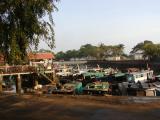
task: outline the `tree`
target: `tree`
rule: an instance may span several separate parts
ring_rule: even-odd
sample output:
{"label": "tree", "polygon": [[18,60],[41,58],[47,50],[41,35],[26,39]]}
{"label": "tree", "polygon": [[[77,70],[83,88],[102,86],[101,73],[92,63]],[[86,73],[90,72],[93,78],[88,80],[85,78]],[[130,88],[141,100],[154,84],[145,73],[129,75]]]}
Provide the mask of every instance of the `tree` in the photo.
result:
{"label": "tree", "polygon": [[102,60],[105,59],[106,55],[107,47],[105,44],[101,43],[97,48],[97,53],[96,57],[98,60]]}
{"label": "tree", "polygon": [[64,60],[66,55],[63,51],[61,51],[56,54],[56,59],[59,60]]}
{"label": "tree", "polygon": [[148,40],[143,41],[145,42],[141,42],[137,44],[137,45],[133,47],[131,52],[129,53],[133,54],[140,50],[141,51],[143,51],[143,47],[147,44],[153,44],[153,42]]}
{"label": "tree", "polygon": [[156,58],[156,57],[160,56],[160,44],[145,44],[143,47],[144,52],[144,56],[149,58],[151,61],[152,58]]}
{"label": "tree", "polygon": [[[26,60],[27,53],[27,49],[31,46],[35,46],[35,48],[37,48],[40,41],[40,40],[44,40],[48,45],[50,48],[54,48],[54,36],[53,23],[53,19],[51,13],[57,9],[54,3],[60,0],[1,0],[0,3],[0,52],[2,52],[4,56],[6,61],[11,64],[19,64]],[[44,21],[44,17],[48,17],[49,19],[48,21]]]}
{"label": "tree", "polygon": [[122,44],[111,46],[112,45],[106,46],[105,44],[101,43],[100,45],[96,46],[94,46],[90,44],[86,44],[81,46],[79,50],[69,50],[64,53],[65,52],[58,52],[56,56],[57,60],[61,59],[68,60],[71,58],[78,58],[89,57],[93,57],[97,59],[98,60],[103,60],[107,57],[113,56],[117,56],[124,55],[124,45]]}
{"label": "tree", "polygon": [[119,45],[112,46],[112,51],[113,51],[112,55],[117,56],[123,55],[124,53],[124,45],[123,44],[119,44]]}
{"label": "tree", "polygon": [[74,50],[68,50],[67,52],[66,50],[66,54],[65,58],[69,60],[69,59],[73,58],[77,58],[78,56],[78,51]]}
{"label": "tree", "polygon": [[97,47],[90,44],[85,44],[87,45],[83,45],[80,47],[79,54],[81,57],[90,57],[88,56],[92,57],[95,57],[96,56],[97,48]]}
{"label": "tree", "polygon": [[46,49],[41,49],[38,51],[36,52],[45,53],[53,53],[54,55],[53,51]]}
{"label": "tree", "polygon": [[151,41],[146,40],[143,42],[139,43],[133,48],[132,49],[131,53],[134,54],[138,51],[140,50],[142,53],[144,58],[152,59],[153,58],[160,56],[160,44],[155,44]]}

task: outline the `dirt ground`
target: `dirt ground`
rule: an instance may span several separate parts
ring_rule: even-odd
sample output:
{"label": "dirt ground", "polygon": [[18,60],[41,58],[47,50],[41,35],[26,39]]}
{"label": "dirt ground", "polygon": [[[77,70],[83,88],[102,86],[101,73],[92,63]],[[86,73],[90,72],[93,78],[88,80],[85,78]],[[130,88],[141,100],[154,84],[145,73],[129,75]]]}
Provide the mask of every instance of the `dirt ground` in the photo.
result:
{"label": "dirt ground", "polygon": [[124,97],[102,96],[82,96],[60,95],[45,95],[41,96],[33,95],[0,95],[0,120],[117,120],[159,120],[160,118],[160,98],[150,98],[138,97],[140,98],[132,97]]}

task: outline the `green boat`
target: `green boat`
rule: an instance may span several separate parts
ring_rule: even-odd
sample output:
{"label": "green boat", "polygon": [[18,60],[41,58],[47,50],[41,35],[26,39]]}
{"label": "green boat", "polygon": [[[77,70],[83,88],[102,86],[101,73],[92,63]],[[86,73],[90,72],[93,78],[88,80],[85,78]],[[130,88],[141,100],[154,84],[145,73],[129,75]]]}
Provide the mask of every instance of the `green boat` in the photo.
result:
{"label": "green boat", "polygon": [[104,75],[104,73],[103,72],[93,71],[95,70],[90,70],[87,72],[82,74],[84,78],[88,77],[92,78],[93,77],[103,77]]}
{"label": "green boat", "polygon": [[89,83],[84,87],[83,92],[86,94],[99,94],[103,95],[106,94],[110,94],[110,87],[109,89],[110,86],[108,82],[92,82],[94,83]]}
{"label": "green boat", "polygon": [[58,89],[52,92],[55,93],[63,93],[66,94],[64,93],[69,94],[82,94],[83,90],[82,89],[82,83],[81,82],[73,81],[72,82],[64,84],[61,88],[62,89]]}

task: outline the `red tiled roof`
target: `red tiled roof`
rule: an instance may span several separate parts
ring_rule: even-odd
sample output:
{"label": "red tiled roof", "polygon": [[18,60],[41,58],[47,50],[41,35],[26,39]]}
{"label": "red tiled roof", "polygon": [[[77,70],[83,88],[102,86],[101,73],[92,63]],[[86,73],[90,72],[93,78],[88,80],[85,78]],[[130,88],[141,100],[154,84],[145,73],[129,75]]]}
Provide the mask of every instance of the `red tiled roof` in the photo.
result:
{"label": "red tiled roof", "polygon": [[53,59],[54,57],[55,56],[51,53],[29,53],[28,56],[29,60],[34,60],[47,59]]}
{"label": "red tiled roof", "polygon": [[0,55],[0,64],[3,64],[4,62],[4,57],[1,53]]}
{"label": "red tiled roof", "polygon": [[4,55],[0,54],[0,61],[4,61]]}

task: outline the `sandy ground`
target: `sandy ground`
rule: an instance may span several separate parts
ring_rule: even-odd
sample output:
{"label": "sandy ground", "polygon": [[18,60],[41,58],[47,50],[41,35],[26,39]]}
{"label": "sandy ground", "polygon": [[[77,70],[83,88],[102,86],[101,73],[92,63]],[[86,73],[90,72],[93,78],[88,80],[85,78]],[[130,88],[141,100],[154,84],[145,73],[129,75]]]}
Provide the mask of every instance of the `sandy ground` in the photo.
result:
{"label": "sandy ground", "polygon": [[59,95],[45,95],[41,96],[33,95],[0,95],[0,120],[117,120],[160,120],[160,98],[146,98],[142,97],[138,98],[134,97],[127,97],[97,96],[81,96]]}

